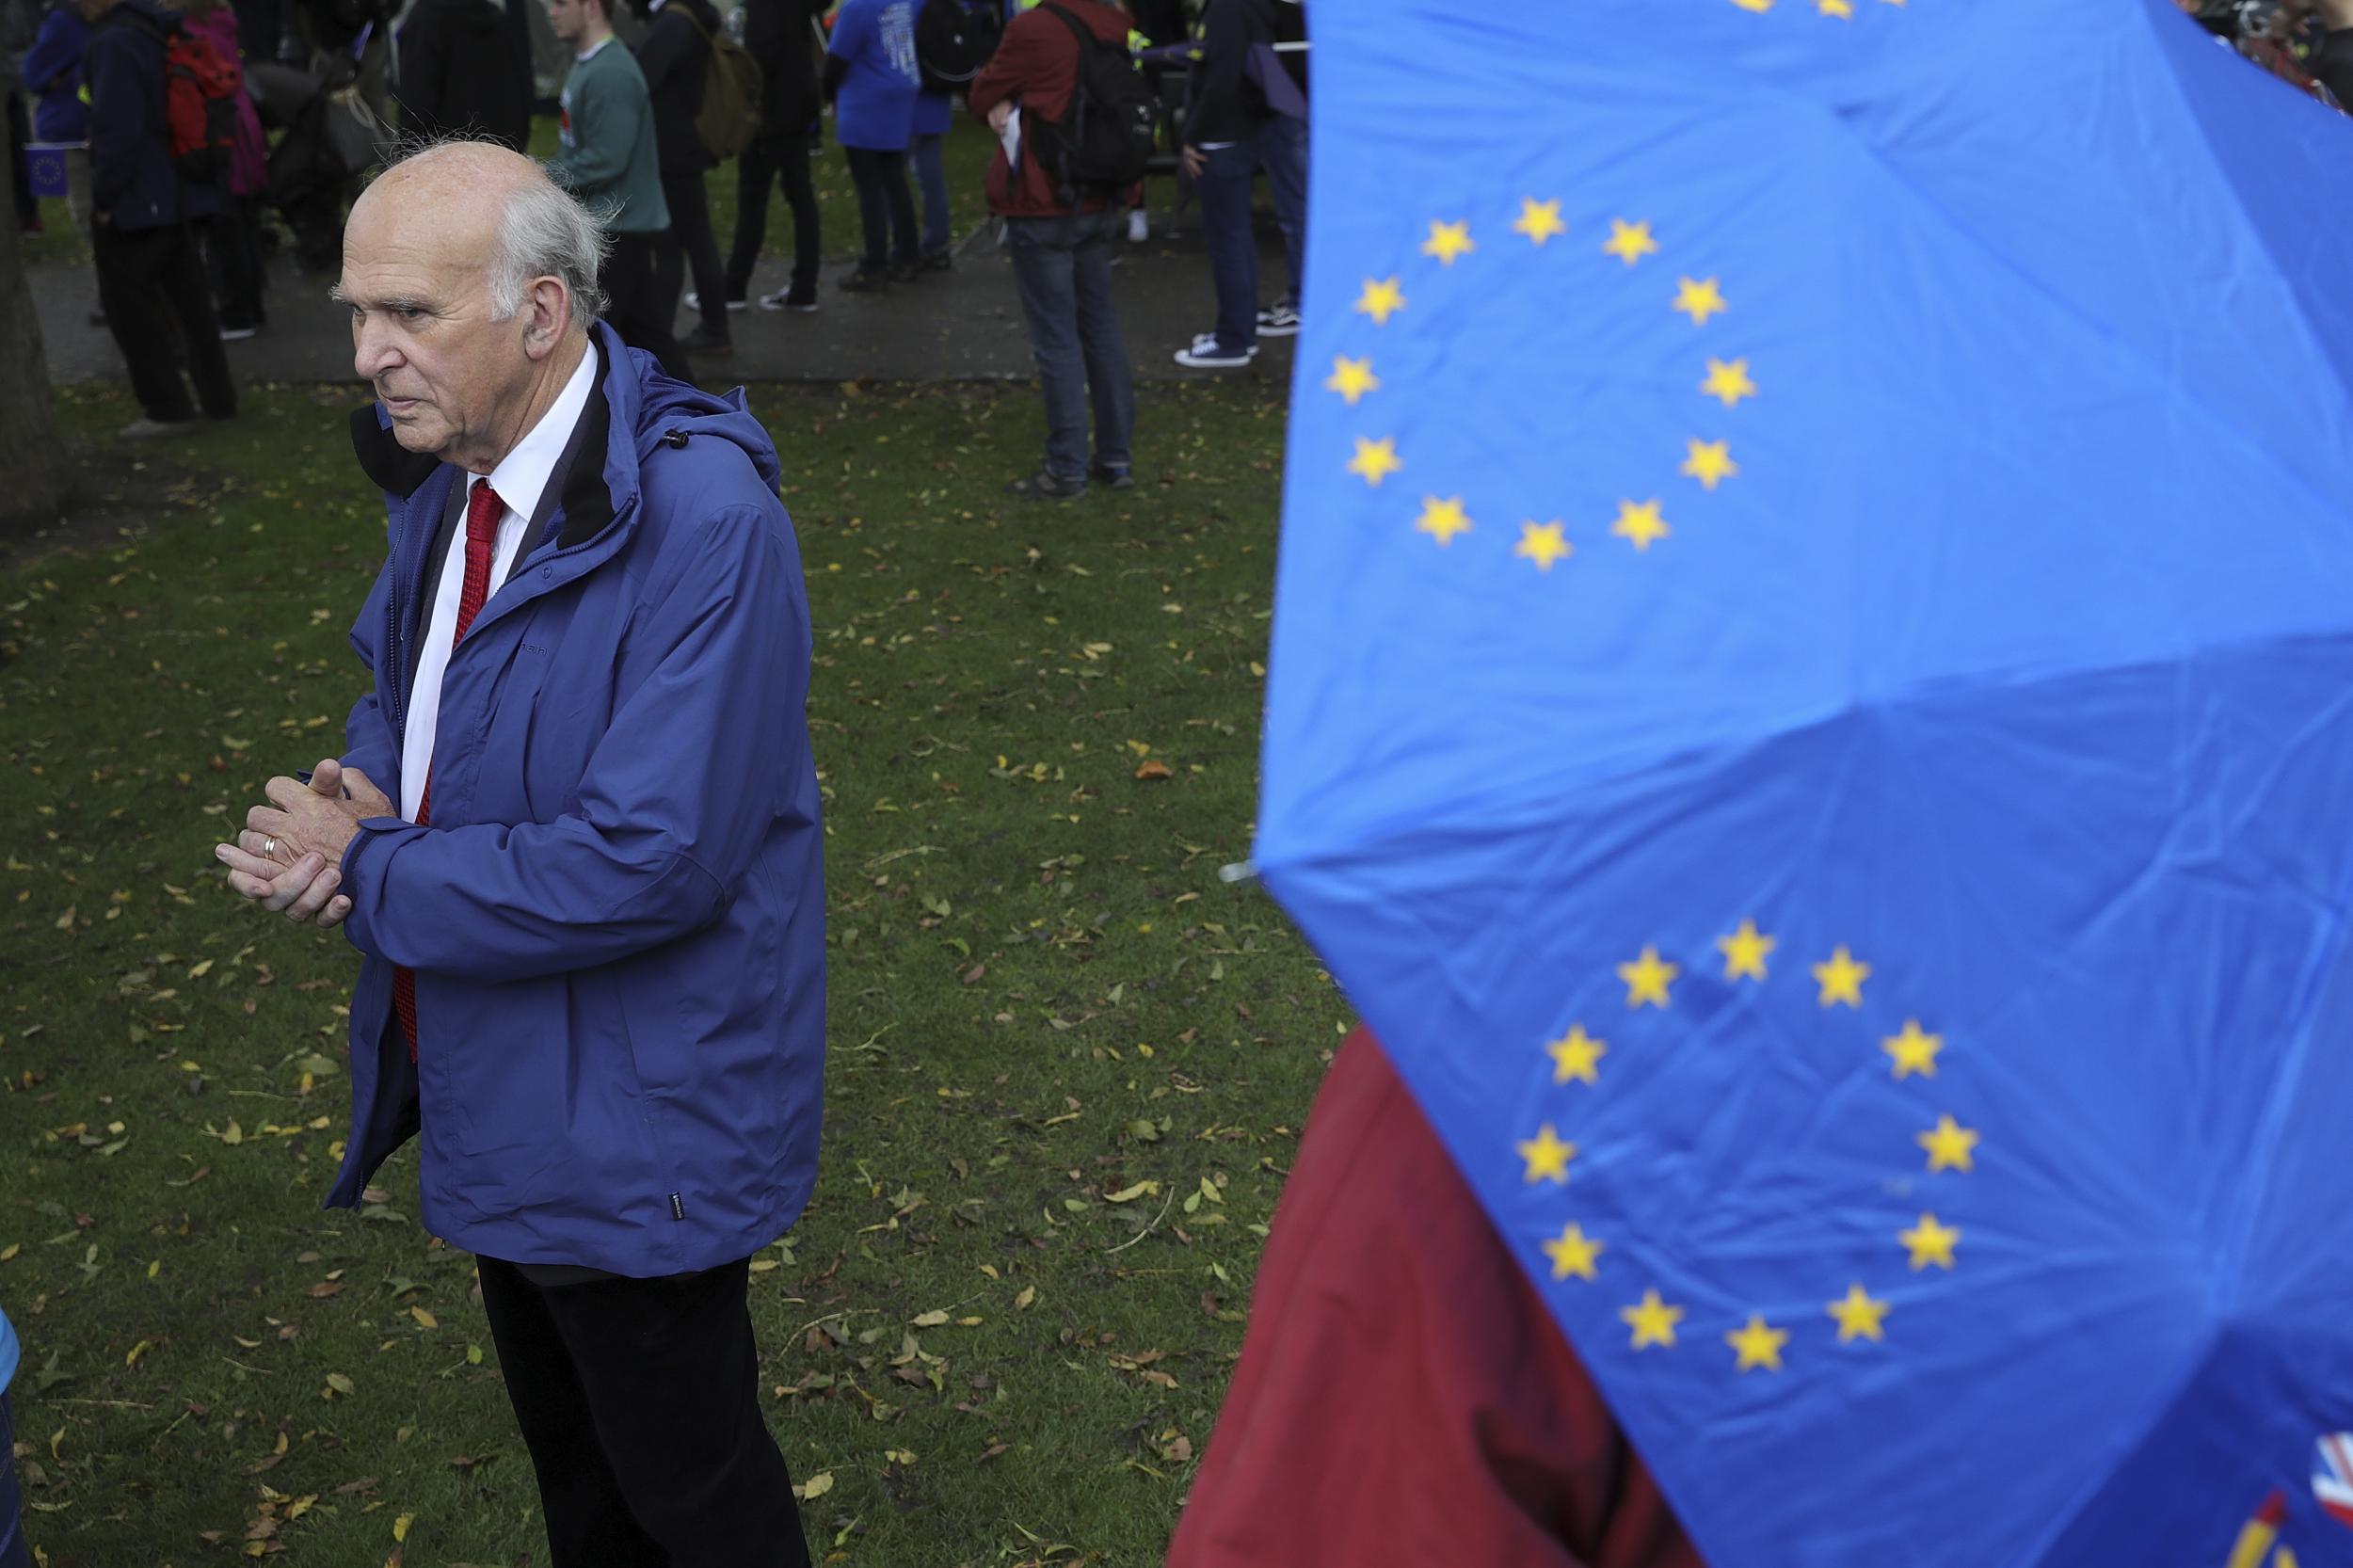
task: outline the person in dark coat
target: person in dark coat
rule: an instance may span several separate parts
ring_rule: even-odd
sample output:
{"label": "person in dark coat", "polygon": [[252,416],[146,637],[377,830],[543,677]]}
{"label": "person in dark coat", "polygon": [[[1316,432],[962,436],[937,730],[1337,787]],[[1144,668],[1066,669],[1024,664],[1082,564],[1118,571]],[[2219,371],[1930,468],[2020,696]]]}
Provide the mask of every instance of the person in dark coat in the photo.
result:
{"label": "person in dark coat", "polygon": [[[146,438],[192,427],[200,401],[204,414],[216,420],[234,417],[237,402],[194,225],[218,215],[221,200],[213,184],[185,181],[173,165],[166,118],[165,47],[180,20],[152,0],[75,0],[92,27],[86,64],[90,97],[93,248],[103,306],[145,415],[123,428],[126,436]],[[179,369],[183,355],[196,384],[194,403]]]}
{"label": "person in dark coat", "polygon": [[[687,353],[730,354],[731,338],[724,304],[725,279],[711,221],[704,177],[718,162],[705,149],[696,129],[711,55],[710,41],[722,24],[709,0],[651,0],[649,26],[634,52],[652,102],[662,185],[679,256],[693,275],[703,323],[680,344]],[[663,296],[675,311],[680,287],[675,258],[662,286]]]}
{"label": "person in dark coat", "polygon": [[398,36],[398,82],[395,94],[401,133],[408,138],[428,140],[450,136],[487,137],[515,151],[523,151],[529,136],[529,61],[517,58],[506,6],[496,0],[418,0]]}
{"label": "person in dark coat", "polygon": [[743,309],[765,232],[768,197],[772,182],[780,186],[792,217],[795,261],[789,286],[760,298],[762,310],[806,312],[817,310],[816,286],[821,255],[819,210],[811,176],[810,151],[819,134],[818,51],[814,20],[822,0],[745,0],[744,44],[763,74],[760,134],[739,159],[738,217],[727,275],[727,309]]}

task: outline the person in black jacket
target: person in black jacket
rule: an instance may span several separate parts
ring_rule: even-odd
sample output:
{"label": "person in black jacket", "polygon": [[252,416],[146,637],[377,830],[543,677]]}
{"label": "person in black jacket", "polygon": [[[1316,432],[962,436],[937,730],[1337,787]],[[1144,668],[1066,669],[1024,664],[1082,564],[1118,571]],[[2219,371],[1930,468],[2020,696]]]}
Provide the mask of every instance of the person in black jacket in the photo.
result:
{"label": "person in black jacket", "polygon": [[215,420],[234,417],[237,401],[193,225],[220,212],[215,185],[184,180],[172,162],[166,116],[166,47],[180,20],[150,0],[75,0],[92,28],[86,62],[89,96],[93,248],[102,305],[145,415],[121,431],[132,438],[192,429],[197,411],[179,368],[184,355],[204,413]]}
{"label": "person in black jacket", "polygon": [[516,58],[506,5],[498,0],[418,0],[399,33],[397,100],[402,135],[413,140],[451,136],[488,137],[516,152],[523,151],[529,134],[529,63]]}
{"label": "person in black jacket", "polygon": [[794,237],[794,264],[789,286],[760,298],[762,310],[805,312],[816,311],[821,229],[810,167],[811,143],[819,135],[818,52],[815,19],[824,0],[745,0],[744,43],[763,74],[760,133],[739,160],[738,216],[727,274],[727,309],[742,310],[765,233],[768,195],[772,180],[779,184],[792,215]]}
{"label": "person in black jacket", "polygon": [[708,0],[650,0],[648,28],[634,52],[651,98],[662,184],[676,245],[661,282],[661,296],[674,312],[679,296],[679,256],[693,274],[703,324],[680,344],[689,354],[730,354],[731,340],[724,304],[724,275],[709,214],[704,176],[717,162],[705,149],[696,129],[711,56],[711,41],[722,23]]}
{"label": "person in black jacket", "polygon": [[[1245,366],[1257,356],[1258,337],[1296,334],[1306,181],[1306,122],[1276,110],[1251,74],[1254,56],[1263,64],[1288,32],[1304,36],[1304,14],[1295,0],[1208,0],[1199,26],[1198,65],[1191,76],[1184,123],[1183,165],[1196,182],[1217,305],[1215,328],[1175,354],[1176,363],[1193,368],[1221,369]],[[1259,308],[1257,250],[1251,217],[1253,175],[1262,166],[1267,170],[1278,217],[1285,232],[1291,288],[1273,307]]]}

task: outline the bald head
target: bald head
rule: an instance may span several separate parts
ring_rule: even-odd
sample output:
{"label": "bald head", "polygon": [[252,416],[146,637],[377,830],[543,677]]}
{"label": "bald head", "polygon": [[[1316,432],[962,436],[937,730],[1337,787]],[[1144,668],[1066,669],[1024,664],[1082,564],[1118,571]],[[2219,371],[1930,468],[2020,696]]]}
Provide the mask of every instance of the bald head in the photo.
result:
{"label": "bald head", "polygon": [[494,144],[453,140],[427,147],[386,168],[355,202],[345,228],[343,276],[334,293],[352,309],[356,368],[372,382],[403,445],[487,472],[530,426],[585,351],[588,322],[603,307],[596,280],[605,241],[592,215],[550,181],[538,163]]}

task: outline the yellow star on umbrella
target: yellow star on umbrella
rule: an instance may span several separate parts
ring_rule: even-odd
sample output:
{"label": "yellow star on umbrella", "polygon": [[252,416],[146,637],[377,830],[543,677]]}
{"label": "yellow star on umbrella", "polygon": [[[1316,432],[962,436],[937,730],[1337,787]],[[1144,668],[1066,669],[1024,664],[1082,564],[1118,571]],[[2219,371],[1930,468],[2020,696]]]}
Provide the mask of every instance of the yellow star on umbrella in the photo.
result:
{"label": "yellow star on umbrella", "polygon": [[1661,959],[1655,947],[1646,945],[1638,959],[1616,965],[1616,972],[1627,987],[1627,1006],[1631,1009],[1649,1003],[1664,1009],[1670,1005],[1670,985],[1679,973],[1679,966]]}
{"label": "yellow star on umbrella", "polygon": [[1465,510],[1463,498],[1459,496],[1444,499],[1433,496],[1425,496],[1423,513],[1415,523],[1416,530],[1432,535],[1442,547],[1448,545],[1456,535],[1472,530],[1473,524]]}
{"label": "yellow star on umbrella", "polygon": [[1659,248],[1648,221],[1631,223],[1614,217],[1611,221],[1611,237],[1601,247],[1605,252],[1618,257],[1628,266],[1632,266],[1644,256],[1657,251]]}
{"label": "yellow star on umbrella", "polygon": [[1746,358],[1726,361],[1711,357],[1708,360],[1708,373],[1700,389],[1704,394],[1719,398],[1728,409],[1744,398],[1757,395],[1758,389],[1751,377]]}
{"label": "yellow star on umbrella", "polygon": [[1771,8],[1776,0],[1731,0],[1739,8],[1757,14],[1763,14]]}
{"label": "yellow star on umbrella", "polygon": [[1611,534],[1628,539],[1639,552],[1645,552],[1653,542],[1671,534],[1672,530],[1661,516],[1661,504],[1655,499],[1640,504],[1627,500],[1621,501],[1619,515],[1611,526]]}
{"label": "yellow star on umbrella", "polygon": [[1821,14],[1845,19],[1851,19],[1854,14],[1851,0],[1817,0],[1817,8]]}
{"label": "yellow star on umbrella", "polygon": [[1813,966],[1812,972],[1819,987],[1818,1003],[1825,1008],[1842,1002],[1850,1007],[1860,1007],[1862,984],[1872,972],[1871,965],[1855,960],[1843,944],[1836,948],[1830,959]]}
{"label": "yellow star on umbrella", "polygon": [[1428,236],[1421,248],[1422,253],[1436,259],[1449,268],[1458,256],[1476,250],[1475,243],[1470,237],[1467,220],[1449,223],[1432,220]]}
{"label": "yellow star on umbrella", "polygon": [[1767,958],[1777,944],[1777,938],[1759,933],[1753,920],[1744,919],[1735,934],[1717,939],[1717,945],[1725,956],[1724,978],[1729,981],[1746,977],[1761,981],[1767,978]]}
{"label": "yellow star on umbrella", "polygon": [[1513,552],[1514,555],[1533,561],[1540,570],[1548,572],[1555,561],[1566,558],[1574,553],[1574,548],[1563,536],[1563,523],[1555,520],[1542,524],[1531,521],[1524,521],[1522,536]]}
{"label": "yellow star on umbrella", "polygon": [[1655,1288],[1646,1289],[1640,1304],[1620,1309],[1619,1316],[1632,1330],[1631,1348],[1639,1351],[1650,1346],[1672,1347],[1675,1344],[1675,1326],[1685,1315],[1683,1307],[1666,1304]]}
{"label": "yellow star on umbrella", "polygon": [[1759,1367],[1776,1372],[1783,1369],[1781,1352],[1790,1336],[1788,1331],[1769,1327],[1759,1316],[1753,1315],[1742,1328],[1726,1334],[1723,1339],[1735,1350],[1737,1356],[1737,1371],[1744,1373]]}
{"label": "yellow star on umbrella", "polygon": [[1580,1080],[1590,1085],[1597,1084],[1597,1067],[1600,1058],[1607,1053],[1607,1043],[1590,1036],[1581,1024],[1576,1024],[1562,1038],[1546,1043],[1545,1049],[1555,1062],[1554,1084],[1562,1086],[1574,1080]]}
{"label": "yellow star on umbrella", "polygon": [[1916,1135],[1915,1141],[1928,1154],[1928,1171],[1932,1174],[1947,1170],[1974,1171],[1974,1149],[1981,1136],[1977,1131],[1961,1127],[1950,1114],[1941,1114],[1935,1128]]}
{"label": "yellow star on umbrella", "polygon": [[1326,388],[1339,393],[1352,408],[1357,405],[1363,396],[1380,387],[1380,380],[1372,374],[1370,358],[1355,359],[1338,356],[1334,359],[1334,373],[1323,382]]}
{"label": "yellow star on umbrella", "polygon": [[1576,1145],[1559,1139],[1552,1124],[1548,1122],[1541,1127],[1536,1138],[1516,1143],[1515,1149],[1525,1162],[1524,1181],[1531,1184],[1542,1179],[1547,1179],[1564,1186],[1569,1178],[1569,1165],[1578,1152]]}
{"label": "yellow star on umbrella", "polygon": [[1728,441],[1709,442],[1692,439],[1688,440],[1688,455],[1680,469],[1681,474],[1697,479],[1710,492],[1725,478],[1737,475],[1739,469],[1730,455]]}
{"label": "yellow star on umbrella", "polygon": [[1908,1018],[1900,1033],[1882,1040],[1881,1048],[1892,1057],[1891,1070],[1893,1078],[1900,1080],[1916,1073],[1925,1077],[1934,1077],[1936,1058],[1943,1046],[1943,1036],[1923,1032],[1918,1020]]}
{"label": "yellow star on umbrella", "polygon": [[1961,1235],[1961,1229],[1941,1224],[1932,1213],[1923,1212],[1917,1226],[1898,1232],[1898,1239],[1910,1254],[1910,1267],[1916,1272],[1933,1264],[1950,1271],[1955,1265],[1955,1247]]}
{"label": "yellow star on umbrella", "polygon": [[1369,487],[1377,488],[1388,473],[1399,471],[1403,465],[1397,454],[1395,438],[1383,438],[1377,440],[1360,437],[1354,439],[1354,456],[1346,466],[1347,472],[1362,476]]}
{"label": "yellow star on umbrella", "polygon": [[1575,1276],[1589,1281],[1596,1279],[1595,1260],[1607,1246],[1603,1241],[1587,1237],[1577,1224],[1572,1223],[1565,1226],[1560,1237],[1544,1240],[1541,1245],[1553,1263],[1552,1277],[1556,1282]]}
{"label": "yellow star on umbrella", "polygon": [[1385,325],[1391,315],[1406,308],[1407,302],[1398,277],[1392,276],[1385,280],[1365,280],[1360,296],[1353,308],[1357,312],[1370,316],[1377,325]]}
{"label": "yellow star on umbrella", "polygon": [[1524,199],[1520,215],[1512,226],[1513,232],[1524,235],[1540,248],[1552,236],[1567,232],[1567,227],[1561,216],[1561,201],[1557,200],[1540,201],[1532,199]]}
{"label": "yellow star on umbrella", "polygon": [[1704,326],[1712,314],[1721,313],[1728,310],[1728,304],[1721,294],[1719,280],[1714,278],[1698,280],[1686,277],[1679,279],[1678,292],[1672,308],[1675,311],[1689,314],[1695,326]]}
{"label": "yellow star on umbrella", "polygon": [[1845,1299],[1828,1304],[1826,1311],[1839,1325],[1838,1338],[1841,1343],[1848,1343],[1859,1337],[1883,1342],[1883,1320],[1891,1309],[1888,1301],[1871,1298],[1859,1283],[1851,1284]]}

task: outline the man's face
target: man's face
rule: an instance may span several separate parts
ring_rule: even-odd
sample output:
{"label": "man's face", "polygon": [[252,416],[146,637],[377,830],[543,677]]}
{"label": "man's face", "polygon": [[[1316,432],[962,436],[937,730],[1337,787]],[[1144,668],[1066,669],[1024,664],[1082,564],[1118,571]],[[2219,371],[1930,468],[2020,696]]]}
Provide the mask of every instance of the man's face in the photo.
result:
{"label": "man's face", "polygon": [[584,40],[587,28],[588,0],[547,0],[547,7],[554,33],[558,40],[568,44],[576,46]]}
{"label": "man's face", "polygon": [[488,287],[496,229],[495,202],[483,199],[433,200],[428,190],[381,183],[362,194],[346,225],[339,296],[350,307],[357,373],[369,381],[390,415],[393,433],[404,449],[463,463],[482,451],[498,452],[500,433],[528,385],[532,364],[523,348],[522,319],[492,320]]}

